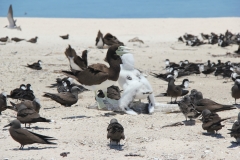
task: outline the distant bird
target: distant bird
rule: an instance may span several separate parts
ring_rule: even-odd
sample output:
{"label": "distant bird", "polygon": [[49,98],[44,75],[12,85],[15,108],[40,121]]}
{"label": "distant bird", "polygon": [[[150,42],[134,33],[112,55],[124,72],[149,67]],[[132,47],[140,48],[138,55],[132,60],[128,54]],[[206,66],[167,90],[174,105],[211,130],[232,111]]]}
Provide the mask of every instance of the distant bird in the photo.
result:
{"label": "distant bird", "polygon": [[41,60],[37,60],[39,61],[29,65],[28,63],[26,67],[28,67],[35,70],[41,70],[42,68],[41,63],[42,65],[42,61]]}
{"label": "distant bird", "polygon": [[129,40],[128,42],[138,42],[144,44],[143,40],[142,40],[137,37],[134,38]]}
{"label": "distant bird", "polygon": [[10,92],[10,95],[7,95],[8,98],[18,99],[22,98],[22,96],[24,93],[26,89],[26,86],[23,84],[21,84],[20,87],[15,89]]}
{"label": "distant bird", "polygon": [[18,149],[23,149],[24,146],[30,144],[36,143],[47,144],[57,144],[49,141],[53,140],[57,140],[55,138],[42,135],[34,133],[25,129],[21,128],[21,124],[19,120],[15,119],[17,120],[14,120],[9,124],[3,127],[7,127],[10,126],[9,131],[10,134],[12,138],[16,141],[21,144],[20,148]]}
{"label": "distant bird", "polygon": [[16,20],[13,19],[13,12],[12,5],[10,5],[8,12],[7,19],[8,17],[9,25],[5,26],[5,28],[14,29],[20,30],[21,32],[21,27],[20,26],[16,26]]}
{"label": "distant bird", "polygon": [[177,97],[182,96],[183,89],[179,86],[175,85],[174,82],[175,81],[171,76],[170,79],[168,83],[167,93],[168,94],[166,95],[171,97],[171,103],[173,103],[172,100],[173,96],[175,99],[175,103],[178,103],[176,102],[177,98]]}
{"label": "distant bird", "polygon": [[94,44],[98,47],[96,48],[103,49],[104,44],[103,35],[99,29],[96,39],[96,43]]}
{"label": "distant bird", "polygon": [[209,38],[209,36],[210,35],[206,34],[201,33],[201,35],[203,40],[208,40]]}
{"label": "distant bird", "polygon": [[[182,92],[181,96],[184,96],[190,92],[188,90],[184,90],[188,88],[189,84],[189,80],[187,79],[185,79],[183,80],[181,85],[175,85],[181,87],[183,89]],[[161,94],[154,96],[157,97],[168,96],[167,93],[161,93]]]}
{"label": "distant bird", "polygon": [[82,57],[79,57],[76,53],[74,49],[69,45],[67,49],[65,50],[65,54],[69,61],[72,72],[78,71],[82,71],[86,69],[87,69],[88,65],[87,56],[88,51],[86,50],[82,52]]}
{"label": "distant bird", "polygon": [[65,39],[69,39],[69,34],[61,36],[60,35],[61,38],[65,40]]}
{"label": "distant bird", "polygon": [[216,112],[235,109],[237,108],[232,105],[223,105],[215,102],[209,99],[203,98],[203,96],[201,92],[197,92],[196,94],[195,92],[194,101],[195,107],[197,111],[201,112],[206,109],[210,110],[212,112]]}
{"label": "distant bird", "polygon": [[207,77],[207,75],[208,75],[214,72],[216,69],[215,67],[210,67],[212,68],[208,68],[208,69],[201,72]]}
{"label": "distant bird", "polygon": [[25,40],[26,39],[22,39],[20,38],[15,37],[10,39],[13,41],[18,42]]}
{"label": "distant bird", "polygon": [[22,98],[19,99],[24,99],[33,101],[35,98],[35,96],[31,86],[31,84],[27,84],[26,86],[26,90],[23,92],[22,97]]}
{"label": "distant bird", "polygon": [[203,109],[202,116],[202,123],[203,121],[202,127],[205,131],[206,129],[208,133],[217,133],[218,130],[223,129],[221,128],[225,126],[220,123],[223,121],[228,119],[230,118],[221,119],[218,114],[214,113],[213,114],[210,110],[206,109],[204,111]]}
{"label": "distant bird", "polygon": [[7,96],[5,92],[4,92],[0,94],[0,114],[1,116],[1,112],[7,109],[8,108],[7,105]]}
{"label": "distant bird", "polygon": [[7,42],[8,38],[8,36],[0,38],[0,41],[3,42]]}
{"label": "distant bird", "polygon": [[31,123],[42,122],[51,122],[51,120],[49,119],[44,118],[39,115],[39,113],[32,108],[29,108],[23,104],[20,104],[20,106],[18,106],[17,111],[17,118],[20,122],[25,124],[25,128],[26,127],[26,123],[29,123],[29,127]]}
{"label": "distant bird", "polygon": [[236,99],[239,99],[240,97],[240,79],[236,79],[234,85],[231,89],[231,94],[234,99],[235,99],[235,104],[237,104],[236,101]]}
{"label": "distant bird", "polygon": [[35,43],[36,43],[38,38],[37,35],[35,38],[31,38],[31,39],[26,42]]}
{"label": "distant bird", "polygon": [[231,129],[227,129],[230,130],[230,133],[227,133],[231,135],[231,137],[234,137],[239,144],[240,140],[240,112],[239,112],[237,121],[233,122],[235,123],[233,124]]}
{"label": "distant bird", "polygon": [[77,103],[78,99],[78,93],[80,90],[78,87],[74,86],[71,90],[71,92],[63,92],[55,94],[44,92],[45,94],[42,96],[49,98],[50,98],[58,103],[60,103],[60,104],[65,106],[68,107],[76,103]]}
{"label": "distant bird", "polygon": [[110,123],[107,128],[107,139],[110,139],[110,147],[112,144],[112,142],[116,142],[119,146],[120,144],[120,140],[123,139],[123,140],[125,139],[124,130],[123,126],[119,123],[118,123],[117,119],[111,119]]}
{"label": "distant bird", "polygon": [[38,98],[35,98],[33,101],[29,100],[22,100],[20,103],[16,104],[10,101],[10,102],[13,107],[13,109],[17,111],[19,107],[23,104],[24,105],[28,108],[32,108],[33,109],[38,113],[39,113],[41,106],[40,102]]}
{"label": "distant bird", "polygon": [[178,43],[179,41],[184,43],[184,41],[182,37],[180,36],[178,39]]}

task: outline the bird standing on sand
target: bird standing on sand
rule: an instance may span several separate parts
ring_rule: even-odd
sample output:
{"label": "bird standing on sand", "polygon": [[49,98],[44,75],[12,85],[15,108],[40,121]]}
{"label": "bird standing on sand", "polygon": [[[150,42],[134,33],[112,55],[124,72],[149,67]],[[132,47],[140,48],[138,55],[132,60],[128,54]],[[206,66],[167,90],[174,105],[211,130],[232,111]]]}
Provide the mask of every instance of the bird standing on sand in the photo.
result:
{"label": "bird standing on sand", "polygon": [[218,130],[223,129],[221,128],[225,126],[220,123],[223,121],[228,119],[230,118],[221,119],[218,114],[214,113],[213,114],[210,110],[206,109],[204,111],[203,109],[202,116],[202,123],[203,121],[202,127],[205,131],[206,129],[208,133],[215,133],[216,131],[216,134]]}
{"label": "bird standing on sand", "polygon": [[232,138],[233,136],[239,144],[240,140],[240,112],[239,112],[237,121],[235,121],[231,129],[227,129],[230,130],[230,133],[227,134],[230,134]]}
{"label": "bird standing on sand", "polygon": [[7,42],[8,38],[8,36],[0,38],[0,42]]}
{"label": "bird standing on sand", "polygon": [[[120,45],[113,45],[108,49],[107,54],[105,59],[109,64],[110,67],[108,67],[104,64],[100,64],[100,63],[89,65],[88,68],[82,71],[78,71],[74,73],[72,72],[66,71],[62,71],[65,75],[70,77],[76,80],[81,84],[87,89],[94,91],[95,95],[95,97],[97,96],[97,92],[98,90],[102,90],[103,91],[105,96],[107,96],[106,92],[108,87],[114,85],[118,79],[119,78],[121,59],[117,52],[119,48]],[[104,108],[106,106],[99,106],[100,108]]]}
{"label": "bird standing on sand", "polygon": [[5,92],[4,92],[0,94],[0,114],[1,116],[1,112],[7,109],[8,108],[7,105],[7,96]]}
{"label": "bird standing on sand", "polygon": [[28,67],[32,69],[39,70],[43,69],[42,68],[41,66],[42,62],[41,60],[37,60],[39,61],[29,65],[28,63],[26,67]]}
{"label": "bird standing on sand", "polygon": [[49,141],[53,140],[57,140],[55,138],[42,135],[35,133],[32,132],[25,129],[21,128],[21,124],[19,120],[15,119],[17,120],[14,120],[9,124],[5,126],[4,127],[4,128],[10,126],[9,131],[10,134],[12,138],[16,141],[21,144],[20,148],[18,149],[23,149],[24,145],[33,144],[33,143],[48,144],[55,144],[53,145],[57,144]]}
{"label": "bird standing on sand", "polygon": [[235,99],[235,104],[237,104],[236,101],[236,99],[239,99],[240,97],[240,79],[236,79],[234,85],[231,89],[231,94],[234,99]]}
{"label": "bird standing on sand", "polygon": [[110,139],[110,147],[114,141],[115,142],[119,145],[120,145],[120,140],[123,139],[123,140],[125,139],[124,130],[123,126],[119,123],[118,123],[117,119],[111,119],[110,124],[108,126],[107,131],[108,131],[107,135],[107,139]]}
{"label": "bird standing on sand", "polygon": [[76,103],[77,103],[78,99],[78,92],[80,92],[80,89],[78,87],[74,86],[71,90],[71,92],[61,92],[56,94],[48,93],[44,92],[46,93],[42,96],[49,98],[50,98],[58,103],[67,107],[72,105]]}
{"label": "bird standing on sand", "polygon": [[20,26],[16,26],[16,20],[13,19],[13,12],[12,5],[10,5],[8,12],[7,19],[8,17],[9,25],[5,26],[5,28],[12,29],[16,29],[21,31],[21,27]]}
{"label": "bird standing on sand", "polygon": [[26,40],[24,39],[19,38],[15,37],[10,39],[13,41],[18,42],[19,42],[23,40]]}
{"label": "bird standing on sand", "polygon": [[175,85],[174,82],[175,81],[173,77],[170,77],[168,84],[167,92],[167,96],[170,96],[171,98],[171,103],[173,103],[172,100],[173,97],[176,98],[175,101],[176,104],[177,102],[176,103],[177,97],[182,96],[183,89],[179,86]]}
{"label": "bird standing on sand", "polygon": [[38,113],[39,113],[41,106],[40,102],[38,98],[35,98],[33,101],[29,100],[22,100],[20,103],[16,104],[10,101],[11,105],[12,105],[13,109],[17,111],[19,107],[23,104],[24,105],[28,108],[32,108],[33,109]]}
{"label": "bird standing on sand", "polygon": [[63,40],[69,39],[69,34],[61,36],[59,36],[63,39],[65,39]]}
{"label": "bird standing on sand", "polygon": [[31,39],[26,42],[35,43],[36,43],[38,38],[37,35],[35,38],[31,38]]}
{"label": "bird standing on sand", "polygon": [[29,128],[31,123],[42,122],[51,122],[52,120],[41,117],[38,112],[33,109],[34,108],[29,108],[27,107],[23,104],[21,104],[17,109],[17,118],[21,123],[25,123],[25,127],[26,127],[26,123],[29,123]]}
{"label": "bird standing on sand", "polygon": [[99,29],[96,39],[96,44],[94,44],[98,47],[96,48],[103,49],[104,44],[103,35]]}

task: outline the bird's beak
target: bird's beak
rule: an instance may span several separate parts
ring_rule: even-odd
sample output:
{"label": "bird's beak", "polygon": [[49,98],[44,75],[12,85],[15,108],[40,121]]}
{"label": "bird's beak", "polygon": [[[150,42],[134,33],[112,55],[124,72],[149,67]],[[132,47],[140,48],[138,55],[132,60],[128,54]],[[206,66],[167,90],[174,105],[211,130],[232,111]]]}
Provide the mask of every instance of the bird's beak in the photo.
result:
{"label": "bird's beak", "polygon": [[122,54],[130,53],[129,50],[131,49],[124,46],[119,46],[117,50],[116,49],[116,54],[120,56],[124,55]]}
{"label": "bird's beak", "polygon": [[5,128],[12,125],[10,124],[12,123],[9,124],[3,127]]}

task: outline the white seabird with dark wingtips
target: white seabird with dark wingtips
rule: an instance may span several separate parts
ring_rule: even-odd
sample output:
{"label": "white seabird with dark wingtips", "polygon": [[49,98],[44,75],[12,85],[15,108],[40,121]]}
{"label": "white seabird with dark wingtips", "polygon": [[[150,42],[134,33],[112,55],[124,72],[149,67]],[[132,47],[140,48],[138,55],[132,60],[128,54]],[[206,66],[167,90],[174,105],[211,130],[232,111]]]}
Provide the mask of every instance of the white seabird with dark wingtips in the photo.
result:
{"label": "white seabird with dark wingtips", "polygon": [[8,12],[7,19],[8,17],[9,25],[5,26],[5,28],[14,29],[20,30],[21,32],[21,27],[20,26],[16,26],[16,20],[13,19],[13,14],[12,5],[10,5]]}

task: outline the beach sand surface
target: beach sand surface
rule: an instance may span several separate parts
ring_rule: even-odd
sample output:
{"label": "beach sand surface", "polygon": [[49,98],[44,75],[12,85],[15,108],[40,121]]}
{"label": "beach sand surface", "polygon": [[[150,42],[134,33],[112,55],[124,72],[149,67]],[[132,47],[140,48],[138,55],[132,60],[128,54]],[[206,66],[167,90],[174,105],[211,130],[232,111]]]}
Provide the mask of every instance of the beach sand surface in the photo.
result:
{"label": "beach sand surface", "polygon": [[[80,94],[78,102],[71,107],[65,107],[49,99],[42,97],[43,92],[57,93],[56,89],[47,88],[59,77],[65,77],[59,71],[69,69],[69,63],[64,53],[69,44],[73,47],[80,56],[84,49],[89,49],[88,64],[102,63],[108,49],[99,50],[95,46],[95,39],[99,29],[104,35],[110,32],[127,46],[134,49],[135,67],[147,74],[151,72],[158,73],[165,73],[164,66],[164,60],[168,58],[172,63],[187,59],[191,62],[205,63],[208,59],[213,62],[222,61],[240,62],[240,58],[222,57],[212,57],[212,54],[223,55],[227,52],[233,53],[239,46],[233,45],[223,48],[213,45],[205,45],[197,47],[190,47],[176,40],[185,33],[191,33],[200,37],[200,33],[208,33],[213,32],[217,34],[224,33],[227,29],[234,33],[240,32],[240,18],[215,18],[193,19],[75,19],[17,18],[17,25],[21,25],[22,31],[13,30],[2,28],[8,24],[7,18],[0,18],[0,37],[16,37],[28,39],[38,36],[38,41],[35,45],[24,41],[18,43],[12,42],[0,43],[0,90],[8,93],[22,84],[31,83],[36,97],[40,99],[42,106],[39,114],[43,117],[56,120],[52,123],[34,123],[30,131],[57,138],[58,145],[52,145],[34,144],[25,146],[23,151],[17,149],[21,146],[12,139],[7,129],[2,128],[16,117],[16,112],[9,110],[4,111],[0,117],[0,159],[8,158],[9,160],[32,159],[56,160],[61,159],[60,152],[70,152],[65,159],[77,160],[82,159],[103,159],[181,159],[238,159],[240,155],[239,146],[230,142],[235,141],[228,133],[238,114],[239,109],[218,113],[223,118],[234,117],[221,123],[225,125],[218,135],[206,136],[200,120],[196,120],[196,124],[191,126],[181,126],[160,128],[165,125],[186,120],[182,113],[172,113],[156,112],[151,115],[119,115],[107,117],[103,116],[107,111],[86,108],[95,103],[94,94],[91,90]],[[206,78],[202,73],[200,76],[192,75],[177,79],[175,84],[180,84],[184,78],[188,78],[191,82],[189,90],[196,89],[202,92],[204,97],[223,104],[233,104],[234,100],[231,96],[232,81],[225,83],[221,77],[217,79],[212,75]],[[121,141],[121,148],[110,149],[107,137],[107,127],[111,119],[116,117],[125,129],[126,140]],[[153,87],[155,95],[165,92],[167,88],[167,83],[148,75],[148,79]],[[23,67],[39,60],[43,60],[43,69],[38,71]],[[128,42],[128,40],[138,36],[145,44]],[[170,102],[170,98],[157,97],[155,102],[164,103]],[[58,36],[67,34],[71,35],[69,40],[63,40]],[[124,156],[131,153],[139,155],[134,157]],[[8,105],[10,101],[17,102],[8,98]]]}

